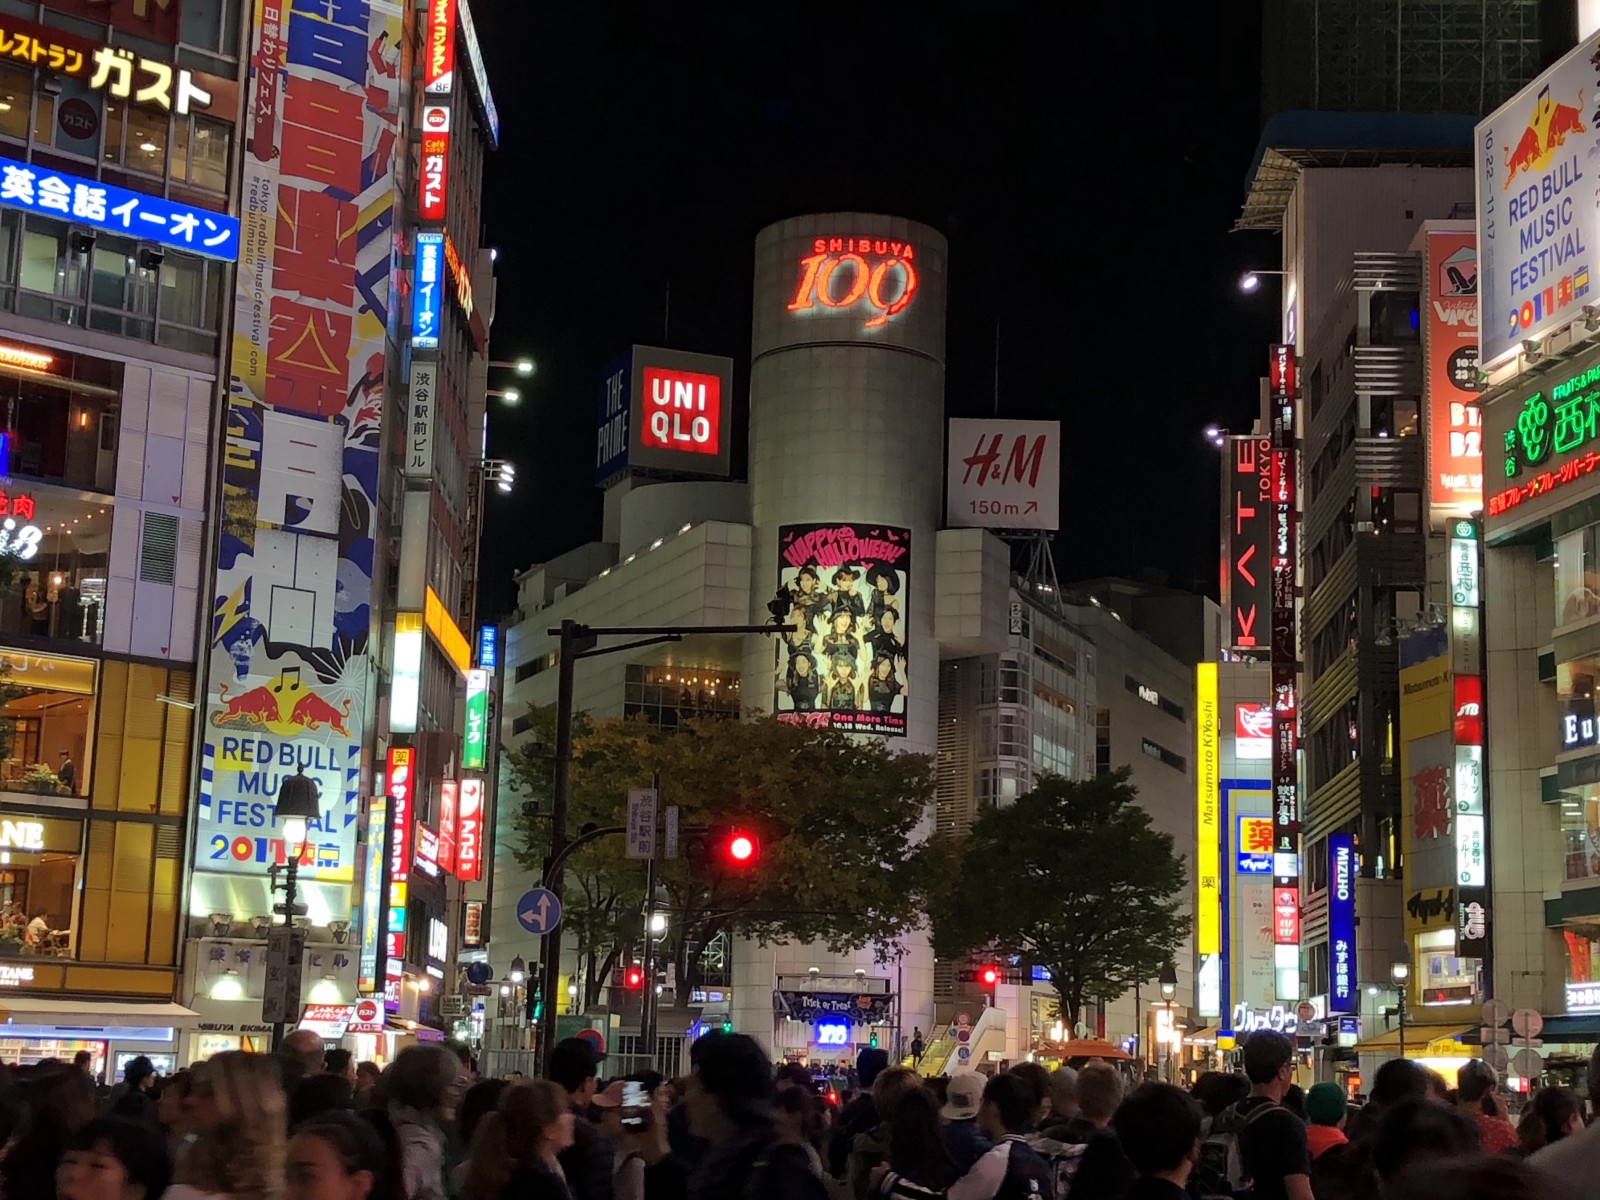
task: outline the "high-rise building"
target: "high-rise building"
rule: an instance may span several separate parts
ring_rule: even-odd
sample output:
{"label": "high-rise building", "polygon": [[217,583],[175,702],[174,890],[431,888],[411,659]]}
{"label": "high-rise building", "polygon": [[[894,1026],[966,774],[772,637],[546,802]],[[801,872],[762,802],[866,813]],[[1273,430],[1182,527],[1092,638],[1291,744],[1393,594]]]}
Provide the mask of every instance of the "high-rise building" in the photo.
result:
{"label": "high-rise building", "polygon": [[[229,202],[243,220],[238,270],[206,292],[221,340],[205,421],[163,418],[164,439],[211,430],[215,454],[194,473],[218,519],[206,537],[194,536],[194,591],[172,610],[208,614],[199,631],[199,750],[185,910],[186,972],[177,998],[197,1015],[185,1056],[259,1043],[267,1027],[307,1019],[330,1040],[353,1033],[362,1056],[388,1056],[416,1026],[441,1030],[464,1011],[457,962],[467,806],[483,792],[462,733],[477,639],[468,635],[473,607],[492,274],[478,221],[482,155],[495,144],[497,119],[466,2],[370,3],[322,12],[259,1],[223,46],[246,51],[233,65],[229,110],[248,115],[231,142]],[[290,843],[276,805],[287,780],[303,773],[318,794],[303,850]],[[298,861],[294,934],[280,939],[285,866]],[[145,458],[146,487],[172,474],[166,461]]]}

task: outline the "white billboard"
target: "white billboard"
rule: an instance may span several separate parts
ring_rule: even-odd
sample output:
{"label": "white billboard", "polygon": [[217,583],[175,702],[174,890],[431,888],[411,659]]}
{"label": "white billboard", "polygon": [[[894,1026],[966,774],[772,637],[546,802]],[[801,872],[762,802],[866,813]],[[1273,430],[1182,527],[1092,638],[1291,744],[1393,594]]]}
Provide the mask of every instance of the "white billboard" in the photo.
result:
{"label": "white billboard", "polygon": [[953,527],[1056,530],[1059,526],[1060,452],[1060,422],[1052,422],[992,419],[952,419],[949,424],[947,468],[947,525]]}
{"label": "white billboard", "polygon": [[1592,180],[1600,139],[1594,104],[1600,93],[1600,39],[1592,35],[1475,128],[1480,324],[1483,363],[1489,367],[1512,356],[1524,341],[1538,339],[1580,317],[1585,306],[1596,302],[1594,246],[1600,245],[1600,209]]}

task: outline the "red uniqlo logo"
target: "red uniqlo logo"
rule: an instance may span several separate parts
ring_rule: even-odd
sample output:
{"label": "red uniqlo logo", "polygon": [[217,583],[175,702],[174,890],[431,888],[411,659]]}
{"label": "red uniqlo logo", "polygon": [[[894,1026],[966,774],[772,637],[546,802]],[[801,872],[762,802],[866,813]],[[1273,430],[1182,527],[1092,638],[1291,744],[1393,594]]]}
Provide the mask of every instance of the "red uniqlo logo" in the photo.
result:
{"label": "red uniqlo logo", "polygon": [[720,453],[721,383],[719,376],[648,366],[643,369],[643,420],[639,435],[642,446],[712,456]]}

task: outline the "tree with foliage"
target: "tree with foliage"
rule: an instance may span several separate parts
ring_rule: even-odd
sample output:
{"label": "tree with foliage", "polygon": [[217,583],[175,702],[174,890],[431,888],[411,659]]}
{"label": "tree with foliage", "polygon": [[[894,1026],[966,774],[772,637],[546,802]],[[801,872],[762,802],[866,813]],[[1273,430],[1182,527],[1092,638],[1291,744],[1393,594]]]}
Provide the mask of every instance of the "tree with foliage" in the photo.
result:
{"label": "tree with foliage", "polygon": [[1010,806],[984,811],[966,837],[949,848],[961,858],[951,886],[936,891],[930,907],[936,953],[952,957],[980,951],[1021,955],[1048,967],[1067,1024],[1076,1026],[1087,998],[1114,1000],[1136,984],[1156,976],[1184,938],[1189,921],[1180,911],[1186,873],[1171,836],[1154,829],[1125,768],[1081,782],[1050,775]]}
{"label": "tree with foliage", "polygon": [[[658,883],[667,895],[668,931],[660,943],[677,969],[680,990],[698,986],[702,953],[722,931],[767,940],[823,941],[838,952],[876,943],[887,956],[895,939],[918,925],[925,905],[930,860],[915,841],[934,794],[932,768],[927,756],[891,753],[884,743],[764,717],[749,721],[694,719],[668,731],[638,719],[575,723],[568,830],[624,825],[629,788],[649,787],[653,773],[660,776],[661,804],[679,806],[683,844],[676,859],[658,859]],[[594,1004],[606,977],[638,935],[644,902],[645,863],[624,858],[622,838],[603,837],[568,858],[566,927],[582,947],[588,983],[586,1001]],[[537,876],[549,847],[548,818],[553,772],[554,719],[550,709],[533,709],[533,737],[507,752],[512,786],[527,800],[518,819],[518,862]],[[735,824],[759,838],[759,860],[747,871],[688,857],[691,828]]]}

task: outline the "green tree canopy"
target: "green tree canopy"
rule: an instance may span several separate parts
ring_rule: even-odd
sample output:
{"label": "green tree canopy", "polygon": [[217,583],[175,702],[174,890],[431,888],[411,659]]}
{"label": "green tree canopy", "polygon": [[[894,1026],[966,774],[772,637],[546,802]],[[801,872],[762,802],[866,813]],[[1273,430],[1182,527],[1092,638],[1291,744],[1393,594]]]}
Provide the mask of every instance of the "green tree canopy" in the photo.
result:
{"label": "green tree canopy", "polygon": [[1185,936],[1189,920],[1179,912],[1186,878],[1171,836],[1154,830],[1125,768],[1083,782],[1048,776],[1013,805],[983,812],[966,838],[950,849],[961,858],[952,884],[933,893],[931,907],[936,952],[945,957],[981,951],[1021,954],[1048,967],[1068,1024],[1078,1023],[1086,999],[1115,999],[1137,983],[1156,976]]}
{"label": "green tree canopy", "polygon": [[[699,954],[723,930],[763,939],[821,940],[837,951],[891,943],[922,920],[930,863],[913,841],[932,801],[933,773],[927,756],[891,753],[884,743],[764,717],[749,721],[698,719],[669,732],[639,720],[575,723],[568,831],[624,824],[628,789],[644,787],[659,773],[662,805],[678,805],[682,829],[735,823],[759,836],[760,860],[752,870],[735,872],[681,855],[658,861],[658,875],[669,901],[668,947],[683,987],[697,984]],[[590,1002],[638,923],[644,900],[645,863],[625,859],[621,837],[604,837],[568,859],[568,926],[591,957]],[[519,861],[536,876],[547,852],[555,722],[550,708],[534,708],[532,738],[507,752],[513,786],[531,802],[518,817]]]}

